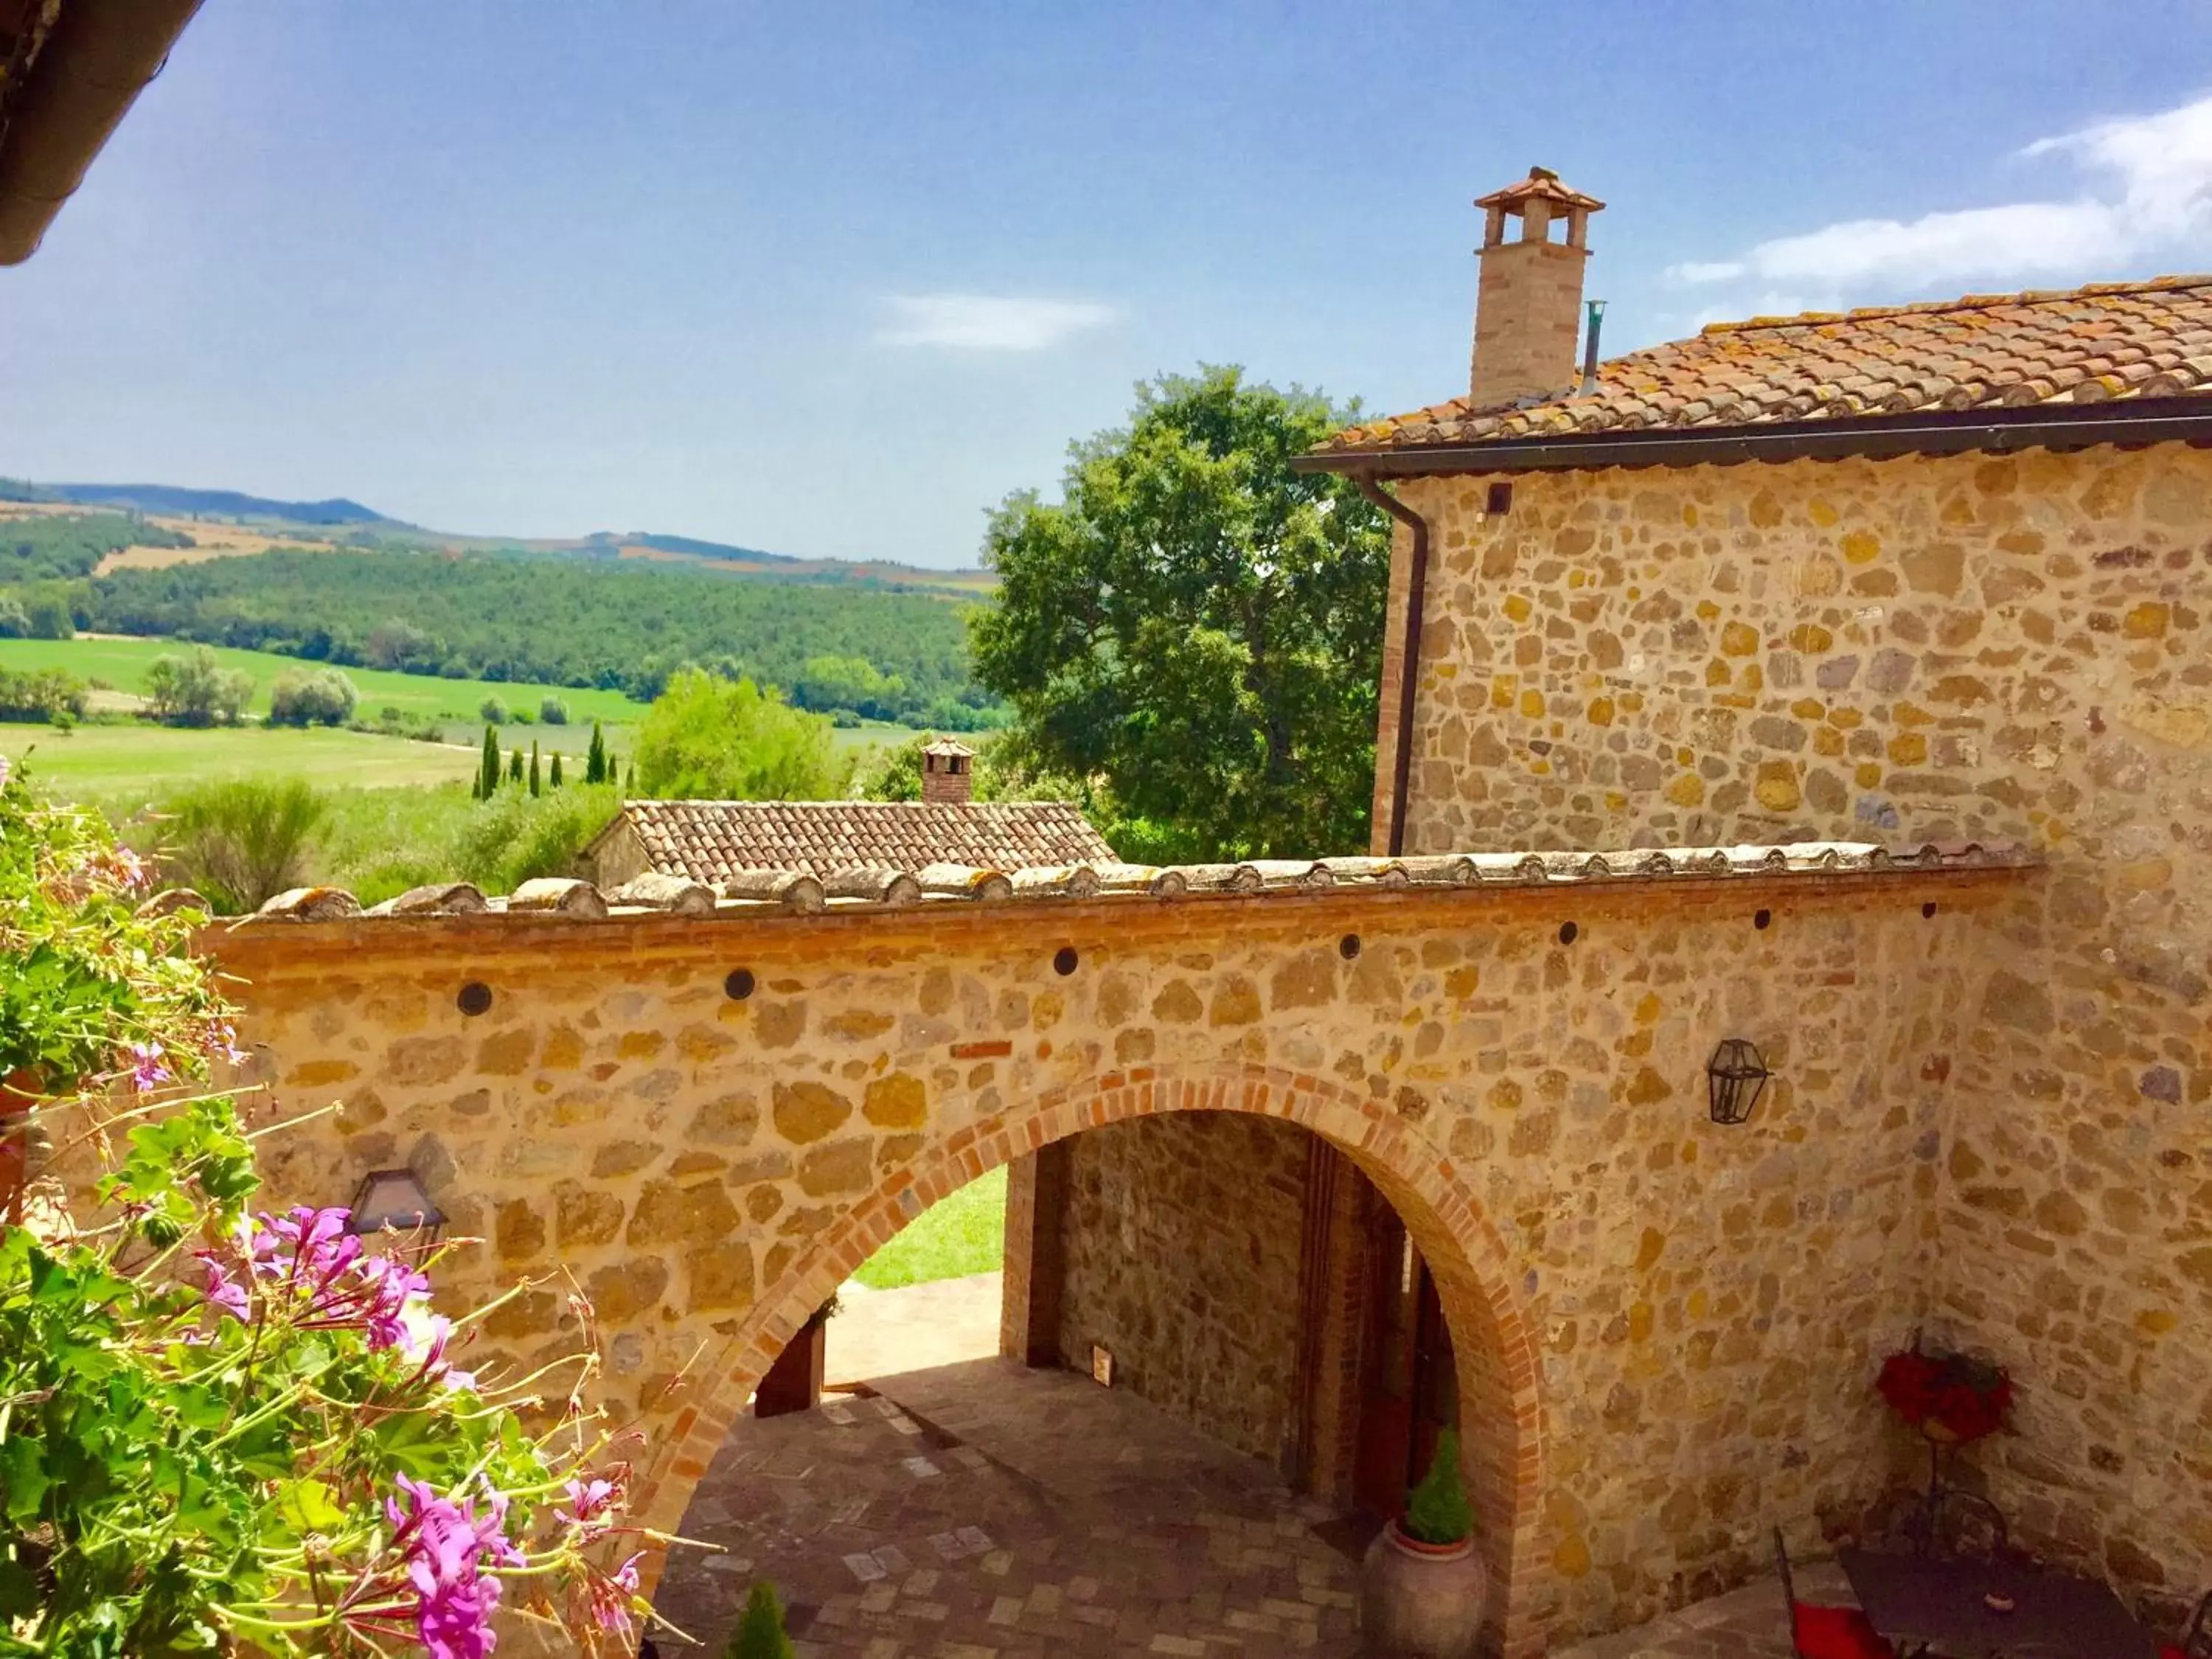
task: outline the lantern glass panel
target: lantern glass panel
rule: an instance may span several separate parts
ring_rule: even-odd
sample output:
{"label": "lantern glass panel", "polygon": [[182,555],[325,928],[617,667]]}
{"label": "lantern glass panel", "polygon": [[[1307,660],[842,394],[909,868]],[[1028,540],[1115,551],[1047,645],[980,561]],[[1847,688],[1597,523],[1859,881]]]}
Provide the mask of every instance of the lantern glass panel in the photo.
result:
{"label": "lantern glass panel", "polygon": [[1761,1094],[1771,1074],[1755,1045],[1742,1038],[1726,1039],[1717,1048],[1708,1066],[1710,1114],[1713,1122],[1738,1125],[1747,1121]]}
{"label": "lantern glass panel", "polygon": [[372,1171],[363,1181],[353,1200],[348,1231],[364,1236],[390,1230],[411,1232],[426,1229],[434,1233],[447,1218],[433,1202],[411,1170],[402,1169]]}

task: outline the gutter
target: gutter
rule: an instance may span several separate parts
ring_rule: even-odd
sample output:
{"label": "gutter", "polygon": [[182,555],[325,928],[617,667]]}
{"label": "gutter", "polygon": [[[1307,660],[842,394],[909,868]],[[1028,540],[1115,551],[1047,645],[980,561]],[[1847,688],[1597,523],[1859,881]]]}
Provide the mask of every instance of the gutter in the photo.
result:
{"label": "gutter", "polygon": [[2092,404],[2039,405],[1997,412],[1977,410],[1686,429],[1618,430],[1589,434],[1308,453],[1291,459],[1293,471],[1346,472],[1358,479],[1648,466],[1682,466],[1917,454],[2006,453],[2030,448],[2075,448],[2100,445],[2138,446],[2177,441],[2212,447],[2212,397],[2197,395]]}
{"label": "gutter", "polygon": [[1406,617],[1392,781],[1392,806],[1387,854],[1393,858],[1403,855],[1409,790],[1410,765],[1430,546],[1430,529],[1426,520],[1381,487],[1369,471],[1353,473],[1352,482],[1366,500],[1411,530],[1411,538]]}
{"label": "gutter", "polygon": [[64,0],[21,85],[0,112],[0,266],[27,260],[141,91],[160,73],[173,45],[198,10],[201,0]]}

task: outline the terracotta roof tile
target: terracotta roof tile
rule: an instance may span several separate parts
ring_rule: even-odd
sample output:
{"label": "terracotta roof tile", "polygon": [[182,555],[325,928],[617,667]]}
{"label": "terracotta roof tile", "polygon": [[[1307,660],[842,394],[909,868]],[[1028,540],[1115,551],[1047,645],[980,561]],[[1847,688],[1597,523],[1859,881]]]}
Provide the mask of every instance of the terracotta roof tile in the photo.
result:
{"label": "terracotta roof tile", "polygon": [[864,866],[914,872],[938,864],[1008,872],[1026,867],[1115,863],[1118,857],[1074,805],[1064,803],[757,802],[680,800],[628,802],[617,820],[636,830],[653,870],[718,885],[740,870],[797,870],[823,879],[842,870]]}
{"label": "terracotta roof tile", "polygon": [[2043,290],[1710,325],[1697,336],[1623,356],[1600,365],[1594,391],[1478,410],[1465,398],[1346,429],[1322,445],[1320,454],[1377,453],[1582,434],[1836,419],[2212,393],[2212,276],[2179,276],[2059,291]]}

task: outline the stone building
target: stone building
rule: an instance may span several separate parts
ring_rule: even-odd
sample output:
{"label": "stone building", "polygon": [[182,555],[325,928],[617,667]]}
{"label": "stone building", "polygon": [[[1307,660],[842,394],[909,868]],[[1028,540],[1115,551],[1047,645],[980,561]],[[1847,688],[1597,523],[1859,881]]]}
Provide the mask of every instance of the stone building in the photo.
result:
{"label": "stone building", "polygon": [[[908,1219],[985,1170],[1010,1164],[1006,1351],[1087,1369],[1097,1347],[1128,1385],[1342,1504],[1387,1508],[1433,1428],[1456,1420],[1495,1590],[1486,1651],[1521,1656],[1698,1598],[1759,1571],[1770,1528],[1840,1535],[1920,1466],[1869,1386],[1882,1355],[1919,1333],[2002,1360],[2017,1381],[2016,1430],[1968,1457],[2022,1538],[2149,1598],[2191,1599],[2212,1576],[2212,282],[2186,278],[1726,325],[1576,373],[1574,323],[1595,201],[1543,174],[1488,199],[1473,396],[1341,434],[1307,464],[1348,471],[1397,520],[1370,854],[1159,871],[1090,856],[827,870],[786,842],[766,868],[702,869],[673,910],[617,903],[584,883],[533,883],[506,900],[432,889],[363,916],[343,894],[289,894],[208,947],[240,980],[255,1066],[293,1107],[344,1108],[265,1146],[276,1196],[331,1202],[368,1170],[405,1164],[486,1251],[455,1275],[462,1293],[532,1278],[487,1324],[477,1364],[532,1364],[572,1342],[563,1282],[589,1294],[609,1344],[605,1398],[645,1427],[644,1512],[670,1528],[753,1387],[816,1306]],[[1725,1038],[1755,1042],[1774,1077],[1747,1122],[1715,1121],[1705,1068]]]}

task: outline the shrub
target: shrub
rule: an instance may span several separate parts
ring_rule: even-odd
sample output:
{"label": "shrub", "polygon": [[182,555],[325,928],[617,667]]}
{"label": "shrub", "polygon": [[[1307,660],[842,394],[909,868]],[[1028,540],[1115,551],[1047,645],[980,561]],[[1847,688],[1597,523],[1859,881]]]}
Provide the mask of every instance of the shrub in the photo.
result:
{"label": "shrub", "polygon": [[569,721],[569,712],[564,702],[557,696],[548,696],[542,700],[538,717],[542,723],[553,726],[566,726]]}
{"label": "shrub", "polygon": [[201,645],[185,656],[164,653],[146,672],[144,687],[155,717],[170,724],[205,727],[216,723],[235,724],[255,688],[252,678],[242,672],[224,670],[210,648]]}
{"label": "shrub", "polygon": [[509,722],[509,711],[504,702],[496,696],[487,696],[480,705],[479,715],[488,725],[502,726]]}
{"label": "shrub", "polygon": [[582,849],[610,821],[619,806],[611,790],[603,787],[568,788],[536,799],[521,791],[504,792],[494,801],[473,811],[460,831],[448,859],[448,876],[474,882],[489,893],[510,892],[522,882],[538,877],[580,874]]}
{"label": "shrub", "polygon": [[1470,1536],[1473,1519],[1460,1473],[1460,1443],[1457,1431],[1448,1428],[1441,1433],[1428,1473],[1410,1493],[1402,1527],[1407,1534],[1419,1541],[1434,1545],[1455,1544]]}
{"label": "shrub", "polygon": [[273,725],[343,725],[351,718],[357,702],[357,691],[349,677],[336,668],[304,671],[283,670],[271,685],[269,722]]}
{"label": "shrub", "polygon": [[[70,1658],[219,1654],[489,1653],[506,1568],[564,1629],[568,1650],[599,1651],[609,1633],[626,1647],[641,1601],[635,1555],[611,1572],[588,1557],[623,1532],[626,1475],[577,1393],[594,1361],[574,1354],[522,1378],[465,1373],[453,1363],[471,1333],[428,1309],[435,1249],[404,1237],[368,1249],[341,1208],[251,1215],[256,1155],[228,1094],[207,1091],[211,1059],[243,1061],[211,975],[189,954],[195,915],[140,910],[144,872],[95,815],[46,807],[0,761],[0,986],[33,987],[0,1018],[0,1073],[32,1098],[27,1117],[0,1125],[98,1158],[99,1182],[63,1216],[40,1210],[0,1231],[0,1647]],[[574,1364],[568,1398],[525,1422],[548,1372]]]}
{"label": "shrub", "polygon": [[727,680],[692,668],[674,674],[641,724],[634,763],[647,793],[660,799],[833,799],[844,791],[850,775],[850,763],[838,752],[828,720],[789,708],[772,690],[763,690],[747,679]]}
{"label": "shrub", "polygon": [[0,668],[0,720],[70,722],[82,716],[87,707],[86,684],[68,672],[58,669],[11,671]]}
{"label": "shrub", "polygon": [[0,638],[22,638],[30,636],[31,626],[30,618],[19,600],[9,594],[0,594]]}
{"label": "shrub", "polygon": [[752,1584],[745,1610],[725,1650],[724,1659],[793,1659],[795,1650],[785,1630],[782,1608],[773,1584],[763,1579]]}
{"label": "shrub", "polygon": [[222,914],[251,912],[280,892],[304,884],[326,809],[315,790],[301,780],[244,779],[199,784],[169,801],[164,860],[179,882],[202,893]]}

